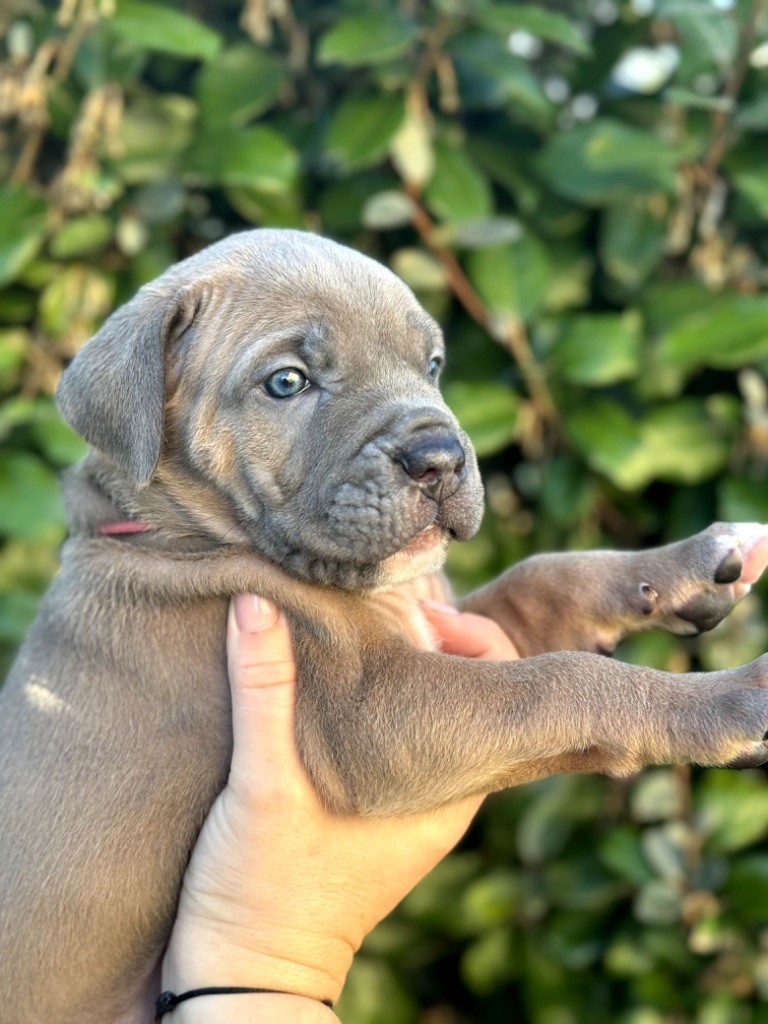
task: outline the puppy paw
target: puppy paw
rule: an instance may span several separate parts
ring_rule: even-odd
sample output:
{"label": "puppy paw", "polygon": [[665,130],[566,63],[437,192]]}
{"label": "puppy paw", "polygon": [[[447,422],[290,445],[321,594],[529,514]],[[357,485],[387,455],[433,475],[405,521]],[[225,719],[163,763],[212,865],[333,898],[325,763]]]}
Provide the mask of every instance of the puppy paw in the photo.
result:
{"label": "puppy paw", "polygon": [[692,678],[693,686],[689,691],[690,703],[687,709],[683,709],[672,732],[675,743],[685,736],[684,744],[690,746],[684,759],[698,764],[745,768],[758,766],[768,762],[768,656],[764,655],[755,661],[735,669]]}
{"label": "puppy paw", "polygon": [[656,565],[650,559],[648,577],[636,585],[635,604],[643,615],[652,617],[653,624],[679,634],[690,635],[711,630],[725,618],[737,602],[743,598],[768,565],[768,525],[753,523],[734,524],[717,523],[694,537],[655,552]]}

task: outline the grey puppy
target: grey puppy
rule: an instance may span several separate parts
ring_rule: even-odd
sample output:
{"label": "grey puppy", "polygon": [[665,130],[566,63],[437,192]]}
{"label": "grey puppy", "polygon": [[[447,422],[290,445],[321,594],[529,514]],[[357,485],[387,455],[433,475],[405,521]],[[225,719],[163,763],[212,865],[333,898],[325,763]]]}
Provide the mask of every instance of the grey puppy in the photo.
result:
{"label": "grey puppy", "polygon": [[[64,373],[58,396],[63,415],[94,447],[65,487],[72,539],[0,700],[0,999],[7,1024],[92,1024],[129,1019],[167,939],[186,861],[206,813],[226,778],[231,749],[224,643],[228,596],[251,591],[276,600],[290,618],[299,670],[297,736],[302,758],[323,801],[336,812],[387,815],[418,811],[560,771],[630,772],[648,763],[762,763],[768,714],[766,662],[706,675],[674,675],[601,658],[625,632],[658,626],[685,634],[714,625],[748,589],[768,556],[768,530],[719,524],[685,542],[643,553],[601,552],[530,558],[463,604],[498,619],[527,658],[495,664],[435,652],[425,623],[400,585],[439,571],[449,538],[468,539],[480,523],[482,490],[471,445],[439,395],[436,379],[444,356],[440,331],[404,285],[382,266],[331,242],[297,232],[263,230],[236,235],[173,267],[110,318]],[[103,535],[103,524],[129,520],[150,526],[145,532]]]}

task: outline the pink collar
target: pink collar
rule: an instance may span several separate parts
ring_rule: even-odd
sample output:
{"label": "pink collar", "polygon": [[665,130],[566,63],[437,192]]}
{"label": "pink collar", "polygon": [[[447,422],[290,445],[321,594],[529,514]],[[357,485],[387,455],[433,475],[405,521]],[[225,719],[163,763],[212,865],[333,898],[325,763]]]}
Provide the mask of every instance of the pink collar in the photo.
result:
{"label": "pink collar", "polygon": [[123,521],[111,522],[104,523],[97,527],[96,531],[97,535],[107,536],[118,535],[126,535],[147,532],[154,529],[150,524],[139,521],[132,521],[127,520]]}

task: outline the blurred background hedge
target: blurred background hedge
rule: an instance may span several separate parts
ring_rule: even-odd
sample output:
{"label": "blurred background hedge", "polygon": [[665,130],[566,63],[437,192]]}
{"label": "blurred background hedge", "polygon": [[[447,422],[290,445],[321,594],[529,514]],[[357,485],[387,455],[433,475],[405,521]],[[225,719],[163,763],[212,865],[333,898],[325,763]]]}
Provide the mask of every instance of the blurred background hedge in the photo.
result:
{"label": "blurred background hedge", "polygon": [[[456,0],[193,0],[171,3],[132,0],[5,0],[0,16],[5,51],[0,77],[0,642],[6,667],[55,565],[64,532],[56,476],[84,450],[57,416],[51,397],[61,366],[115,305],[175,260],[234,230],[256,225],[296,226],[326,233],[391,265],[444,324],[450,345],[446,393],[482,454],[490,510],[478,539],[452,551],[450,571],[459,590],[484,580],[527,552],[543,549],[652,544],[694,532],[714,519],[768,520],[768,309],[765,216],[768,210],[768,18],[762,0],[590,0],[528,4]],[[490,799],[466,841],[369,940],[353,971],[339,1011],[347,1024],[485,1024],[513,1020],[535,1024],[760,1024],[768,1021],[768,795],[763,773],[656,769],[626,782],[561,776]],[[696,643],[653,634],[626,645],[620,656],[676,670],[733,665],[763,650],[768,639],[760,596],[753,593],[722,628]]]}

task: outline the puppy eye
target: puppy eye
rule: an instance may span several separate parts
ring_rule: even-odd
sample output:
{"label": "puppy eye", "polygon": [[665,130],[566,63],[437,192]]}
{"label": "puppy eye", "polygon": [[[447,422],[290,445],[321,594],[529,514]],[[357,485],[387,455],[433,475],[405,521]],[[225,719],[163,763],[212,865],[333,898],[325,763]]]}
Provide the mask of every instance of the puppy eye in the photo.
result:
{"label": "puppy eye", "polygon": [[292,397],[304,391],[310,386],[310,382],[301,370],[294,367],[286,367],[278,370],[267,378],[263,383],[264,390],[271,396],[280,399]]}
{"label": "puppy eye", "polygon": [[428,364],[428,375],[432,381],[437,380],[439,374],[443,364],[443,360],[439,357],[433,357]]}

